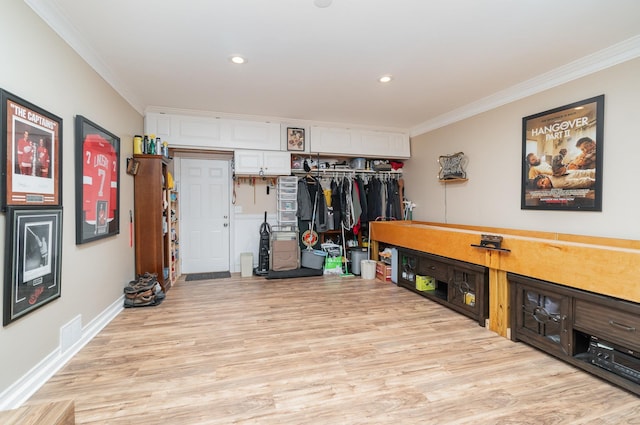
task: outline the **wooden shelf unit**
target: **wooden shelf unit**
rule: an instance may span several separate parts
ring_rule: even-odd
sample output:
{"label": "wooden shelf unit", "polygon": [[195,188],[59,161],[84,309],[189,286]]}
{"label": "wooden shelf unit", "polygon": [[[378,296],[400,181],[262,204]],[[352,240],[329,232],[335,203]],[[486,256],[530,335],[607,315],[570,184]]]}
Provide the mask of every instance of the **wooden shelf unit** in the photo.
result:
{"label": "wooden shelf unit", "polygon": [[135,274],[142,274],[147,272],[157,274],[158,281],[165,292],[170,288],[172,283],[170,271],[171,258],[170,245],[171,226],[170,213],[169,190],[167,186],[167,175],[172,159],[157,155],[144,155],[133,155],[139,163],[138,170],[134,178],[134,189],[135,205],[134,209],[135,239]]}
{"label": "wooden shelf unit", "polygon": [[181,274],[179,256],[179,240],[180,236],[179,229],[179,192],[174,188],[169,191],[170,203],[169,237],[170,243],[170,278],[172,283],[177,281]]}

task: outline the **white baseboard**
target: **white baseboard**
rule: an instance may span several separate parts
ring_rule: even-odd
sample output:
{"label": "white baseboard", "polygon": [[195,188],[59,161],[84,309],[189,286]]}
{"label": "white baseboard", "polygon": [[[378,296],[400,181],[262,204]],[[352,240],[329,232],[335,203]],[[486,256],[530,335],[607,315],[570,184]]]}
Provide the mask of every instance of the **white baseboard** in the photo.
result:
{"label": "white baseboard", "polygon": [[85,327],[82,330],[82,335],[80,339],[66,350],[62,351],[60,345],[51,353],[44,358],[28,372],[26,374],[0,394],[0,411],[19,408],[24,403],[91,340],[109,323],[123,310],[124,296],[121,296]]}

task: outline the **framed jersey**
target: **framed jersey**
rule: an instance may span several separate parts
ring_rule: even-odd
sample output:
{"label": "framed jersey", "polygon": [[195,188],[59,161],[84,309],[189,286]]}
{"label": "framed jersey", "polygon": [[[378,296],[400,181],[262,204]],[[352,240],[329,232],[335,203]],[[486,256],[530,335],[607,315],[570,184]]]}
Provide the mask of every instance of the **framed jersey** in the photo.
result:
{"label": "framed jersey", "polygon": [[79,114],[76,119],[76,244],[81,244],[119,234],[119,161],[119,152],[120,139],[113,134]]}
{"label": "framed jersey", "polygon": [[5,160],[0,162],[0,167],[2,182],[1,186],[5,193],[0,196],[0,206],[3,211],[9,206],[61,206],[61,179],[62,119],[7,91],[0,90],[0,130],[2,142],[2,154]]}

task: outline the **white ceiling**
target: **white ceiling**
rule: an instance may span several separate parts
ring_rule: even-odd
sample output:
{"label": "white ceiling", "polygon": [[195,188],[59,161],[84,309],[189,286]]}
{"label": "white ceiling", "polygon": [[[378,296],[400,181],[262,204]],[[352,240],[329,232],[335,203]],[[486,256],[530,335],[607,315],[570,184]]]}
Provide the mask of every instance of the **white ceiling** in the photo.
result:
{"label": "white ceiling", "polygon": [[[334,0],[328,8],[318,8],[309,0],[25,0],[43,19],[140,112],[161,108],[269,118],[292,122],[326,123],[400,130],[417,134],[632,58],[640,56],[640,0]],[[249,60],[245,65],[233,65],[228,58],[233,54],[241,54]],[[393,74],[394,80],[385,86],[376,80],[383,74]]]}

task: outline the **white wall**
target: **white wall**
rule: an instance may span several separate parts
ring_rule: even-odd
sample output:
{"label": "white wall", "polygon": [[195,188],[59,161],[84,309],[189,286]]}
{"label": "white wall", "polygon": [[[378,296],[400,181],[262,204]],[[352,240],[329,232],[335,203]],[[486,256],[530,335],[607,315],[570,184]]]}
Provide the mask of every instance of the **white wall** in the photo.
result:
{"label": "white wall", "polygon": [[[640,115],[640,58],[630,61],[524,99],[413,138],[411,144],[412,158],[405,163],[406,196],[417,204],[413,218],[417,220],[535,230],[640,240],[640,199],[636,173],[640,162],[640,149],[638,144]],[[522,118],[540,112],[596,96],[605,94],[604,137],[604,149],[597,154],[603,156],[603,212],[542,211],[520,209],[522,149]],[[442,183],[437,180],[439,156],[460,152],[464,152],[468,158],[467,176],[469,180],[464,183]]]}
{"label": "white wall", "polygon": [[[3,1],[0,25],[5,36],[0,45],[0,55],[3,65],[0,69],[0,87],[58,116],[63,119],[62,160],[63,243],[62,254],[61,297],[35,311],[0,329],[0,407],[5,396],[11,396],[15,389],[9,387],[35,367],[46,358],[54,359],[58,356],[60,328],[80,315],[83,332],[122,296],[122,288],[134,275],[134,250],[129,245],[128,216],[133,207],[133,179],[125,173],[125,158],[132,153],[132,135],[142,131],[143,118],[109,86],[22,1]],[[120,235],[82,245],[75,246],[75,177],[74,168],[75,148],[74,119],[77,114],[83,115],[117,135],[121,138]],[[0,239],[5,239],[6,213],[0,215]],[[0,256],[5,253],[3,244],[0,248]],[[0,266],[4,277],[4,260]]]}

